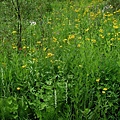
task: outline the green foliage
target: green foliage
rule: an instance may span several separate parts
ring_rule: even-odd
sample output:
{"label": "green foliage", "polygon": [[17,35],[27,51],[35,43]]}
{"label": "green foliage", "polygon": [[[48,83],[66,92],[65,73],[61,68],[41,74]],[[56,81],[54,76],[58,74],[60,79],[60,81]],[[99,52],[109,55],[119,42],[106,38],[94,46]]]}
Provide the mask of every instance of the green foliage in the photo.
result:
{"label": "green foliage", "polygon": [[17,14],[14,8],[15,6],[9,1],[2,1],[0,6],[2,7],[1,16],[0,20],[2,21],[1,29],[0,54],[0,79],[0,119],[5,120],[9,119],[24,120],[97,120],[99,119],[104,120],[112,120],[120,118],[119,106],[120,100],[120,57],[119,50],[120,52],[119,23],[120,25],[119,16],[119,9],[114,9],[114,5],[110,7],[106,10],[107,3],[100,0],[79,1],[77,0],[74,1],[70,0],[63,1],[55,0],[56,1],[48,0],[35,0],[37,1],[29,0],[20,0],[20,5],[22,29],[22,46],[19,50],[17,47],[18,35],[18,27]]}

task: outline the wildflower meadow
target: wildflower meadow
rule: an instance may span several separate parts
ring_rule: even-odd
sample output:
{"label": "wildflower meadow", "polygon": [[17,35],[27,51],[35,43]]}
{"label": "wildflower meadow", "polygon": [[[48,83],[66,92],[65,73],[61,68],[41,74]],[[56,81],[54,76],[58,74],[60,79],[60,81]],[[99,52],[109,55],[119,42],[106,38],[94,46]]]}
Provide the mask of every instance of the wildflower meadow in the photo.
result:
{"label": "wildflower meadow", "polygon": [[0,119],[3,120],[120,120],[120,46],[120,0],[1,0],[0,3],[0,19],[1,23],[0,38]]}

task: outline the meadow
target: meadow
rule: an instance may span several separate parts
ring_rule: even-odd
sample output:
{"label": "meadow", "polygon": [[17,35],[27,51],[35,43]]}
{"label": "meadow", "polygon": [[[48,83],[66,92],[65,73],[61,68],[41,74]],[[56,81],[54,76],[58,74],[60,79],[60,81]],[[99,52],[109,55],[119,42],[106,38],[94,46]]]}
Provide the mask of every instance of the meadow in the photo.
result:
{"label": "meadow", "polygon": [[0,22],[1,20],[0,43],[0,119],[3,120],[120,120],[120,51],[120,11],[119,0],[113,2],[109,2],[102,0],[26,0],[2,0],[0,5],[1,9],[0,13],[1,15]]}

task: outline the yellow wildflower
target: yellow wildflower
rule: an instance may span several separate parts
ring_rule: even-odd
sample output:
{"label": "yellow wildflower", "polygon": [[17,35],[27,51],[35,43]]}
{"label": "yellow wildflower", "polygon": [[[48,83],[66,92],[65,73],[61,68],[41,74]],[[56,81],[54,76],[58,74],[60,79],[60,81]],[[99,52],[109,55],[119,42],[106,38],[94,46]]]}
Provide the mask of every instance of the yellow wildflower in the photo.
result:
{"label": "yellow wildflower", "polygon": [[20,87],[17,87],[18,92],[20,89]]}
{"label": "yellow wildflower", "polygon": [[75,9],[75,12],[79,12],[80,11],[80,7],[79,9]]}
{"label": "yellow wildflower", "polygon": [[81,45],[79,44],[77,45],[78,49]]}
{"label": "yellow wildflower", "polygon": [[57,42],[57,40],[54,36],[53,38],[53,42]]}
{"label": "yellow wildflower", "polygon": [[37,44],[41,44],[41,41],[37,41]]}
{"label": "yellow wildflower", "polygon": [[26,68],[27,65],[23,65],[22,68]]}
{"label": "yellow wildflower", "polygon": [[100,78],[96,79],[96,82],[99,82],[100,80]]}
{"label": "yellow wildflower", "polygon": [[12,31],[12,34],[16,34],[18,32],[16,31]]}
{"label": "yellow wildflower", "polygon": [[15,49],[18,47],[16,46],[11,47],[14,49]]}
{"label": "yellow wildflower", "polygon": [[98,35],[102,38],[104,38],[104,36],[102,34]]}
{"label": "yellow wildflower", "polygon": [[107,88],[103,88],[104,92],[105,91],[109,90]]}
{"label": "yellow wildflower", "polygon": [[103,29],[100,29],[99,32],[102,33],[103,33]]}
{"label": "yellow wildflower", "polygon": [[48,49],[44,47],[43,50],[44,51],[46,51]]}
{"label": "yellow wildflower", "polygon": [[23,49],[26,49],[26,46],[23,46]]}
{"label": "yellow wildflower", "polygon": [[75,35],[69,35],[68,38],[68,40],[76,38],[75,37]]}
{"label": "yellow wildflower", "polygon": [[88,41],[91,39],[89,38],[84,39]]}
{"label": "yellow wildflower", "polygon": [[64,43],[67,42],[67,39],[64,39],[63,41]]}
{"label": "yellow wildflower", "polygon": [[78,66],[81,68],[84,66],[80,65]]}
{"label": "yellow wildflower", "polygon": [[102,91],[103,94],[105,94],[105,91]]}
{"label": "yellow wildflower", "polygon": [[88,32],[89,30],[89,28],[88,28],[84,31]]}
{"label": "yellow wildflower", "polygon": [[116,29],[120,28],[116,25],[113,25],[114,30],[115,29]]}
{"label": "yellow wildflower", "polygon": [[47,58],[54,56],[55,55],[51,53],[47,53],[46,59]]}
{"label": "yellow wildflower", "polygon": [[96,40],[94,39],[90,40],[93,42],[91,43],[96,43]]}

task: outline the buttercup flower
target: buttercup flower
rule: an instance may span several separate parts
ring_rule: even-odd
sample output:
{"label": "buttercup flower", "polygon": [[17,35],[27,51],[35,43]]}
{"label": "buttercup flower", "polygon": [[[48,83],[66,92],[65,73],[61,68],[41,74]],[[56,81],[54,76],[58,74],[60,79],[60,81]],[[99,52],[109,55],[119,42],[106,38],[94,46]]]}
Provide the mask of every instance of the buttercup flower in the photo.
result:
{"label": "buttercup flower", "polygon": [[20,87],[17,87],[18,92],[20,89]]}
{"label": "buttercup flower", "polygon": [[107,92],[103,91],[101,92],[104,94]]}
{"label": "buttercup flower", "polygon": [[96,79],[96,82],[99,82],[100,80],[100,78]]}
{"label": "buttercup flower", "polygon": [[109,90],[107,88],[103,88],[104,91]]}

